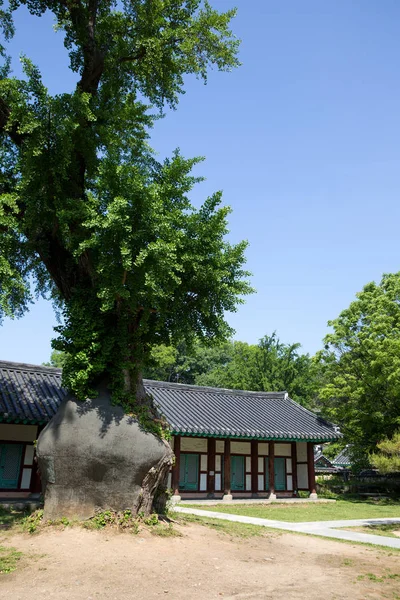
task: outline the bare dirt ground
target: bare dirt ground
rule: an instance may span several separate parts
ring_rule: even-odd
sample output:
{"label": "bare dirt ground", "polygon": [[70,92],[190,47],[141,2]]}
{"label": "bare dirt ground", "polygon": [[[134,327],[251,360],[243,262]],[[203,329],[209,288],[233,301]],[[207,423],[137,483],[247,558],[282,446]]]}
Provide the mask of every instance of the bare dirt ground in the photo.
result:
{"label": "bare dirt ground", "polygon": [[50,529],[35,535],[9,533],[0,537],[2,546],[12,546],[25,554],[15,572],[0,576],[0,599],[25,600],[32,598],[67,600],[111,600],[168,598],[190,600],[219,598],[230,599],[341,600],[400,599],[400,555],[373,548],[290,534],[268,533],[264,536],[244,539],[229,536],[199,525],[192,524],[178,527],[183,537],[159,538],[146,532],[137,534],[85,530],[77,527],[60,530]]}

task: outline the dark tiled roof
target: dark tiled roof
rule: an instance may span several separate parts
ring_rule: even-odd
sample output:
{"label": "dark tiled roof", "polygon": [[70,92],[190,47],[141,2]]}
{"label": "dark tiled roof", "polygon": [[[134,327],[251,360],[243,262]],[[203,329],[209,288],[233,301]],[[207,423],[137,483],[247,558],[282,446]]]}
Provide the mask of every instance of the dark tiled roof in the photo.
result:
{"label": "dark tiled roof", "polygon": [[0,421],[7,421],[15,423],[47,423],[56,412],[61,401],[66,394],[61,385],[61,370],[56,368],[0,361]]}
{"label": "dark tiled roof", "polygon": [[318,474],[336,474],[340,473],[343,469],[340,467],[333,467],[335,466],[329,467],[322,467],[318,465],[315,465],[315,473]]}
{"label": "dark tiled roof", "polygon": [[302,407],[289,398],[286,392],[253,392],[194,386],[162,382],[145,381],[146,390],[151,394],[174,432],[184,435],[201,436],[249,438],[284,440],[307,440],[316,442],[331,441],[340,437],[334,426],[313,413]]}
{"label": "dark tiled roof", "polygon": [[333,463],[326,457],[321,453],[314,455],[314,460],[315,466],[320,468],[323,469],[327,468],[331,468],[333,467]]}
{"label": "dark tiled roof", "polygon": [[332,461],[334,465],[339,466],[351,466],[351,459],[349,453],[349,445],[348,445],[335,457],[336,458]]}
{"label": "dark tiled roof", "polygon": [[[333,425],[292,401],[285,392],[252,392],[203,387],[144,380],[146,391],[153,396],[154,400],[175,434],[198,436],[250,438],[284,440],[307,440],[316,442],[331,441],[339,437]],[[61,385],[61,370],[47,367],[6,362],[0,361],[0,421],[28,423],[45,423],[54,415],[65,393]]]}

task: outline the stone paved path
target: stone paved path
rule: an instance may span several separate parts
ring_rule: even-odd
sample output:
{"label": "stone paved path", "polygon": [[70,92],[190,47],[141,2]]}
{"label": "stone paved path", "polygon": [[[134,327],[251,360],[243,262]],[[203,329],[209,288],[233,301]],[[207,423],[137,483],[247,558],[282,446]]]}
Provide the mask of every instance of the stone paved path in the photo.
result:
{"label": "stone paved path", "polygon": [[355,542],[360,542],[400,549],[400,539],[350,531],[340,529],[346,527],[351,527],[366,526],[376,524],[380,524],[400,523],[400,518],[385,518],[367,519],[324,521],[293,523],[247,516],[237,515],[190,508],[182,506],[175,506],[174,510],[181,513],[191,514],[204,517],[213,518],[268,527],[287,531],[298,532],[337,539],[345,540]]}

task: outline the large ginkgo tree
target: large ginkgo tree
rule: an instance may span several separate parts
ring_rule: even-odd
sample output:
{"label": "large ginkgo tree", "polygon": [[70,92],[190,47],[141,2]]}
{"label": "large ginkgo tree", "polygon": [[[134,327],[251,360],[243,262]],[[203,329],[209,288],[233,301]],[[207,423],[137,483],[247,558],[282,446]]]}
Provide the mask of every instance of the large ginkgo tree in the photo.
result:
{"label": "large ginkgo tree", "polygon": [[[99,382],[109,390],[112,404],[123,406],[125,412],[142,419],[156,435],[162,435],[162,424],[142,384],[142,369],[152,345],[194,339],[222,339],[231,333],[224,314],[235,310],[243,295],[250,291],[247,272],[243,269],[245,242],[233,245],[226,240],[228,207],[222,206],[220,192],[206,199],[199,209],[193,207],[188,195],[198,180],[191,172],[198,158],[186,159],[177,152],[163,163],[157,162],[146,141],[156,113],[177,105],[187,73],[206,79],[208,67],[214,65],[220,70],[229,70],[238,65],[238,44],[229,27],[235,10],[220,13],[201,0],[129,0],[118,2],[103,0],[14,0],[2,6],[0,16],[3,35],[0,92],[0,316],[20,316],[26,310],[35,291],[52,299],[63,317],[53,346],[66,352],[62,383],[79,401],[96,395]],[[13,14],[23,4],[33,19],[51,11],[69,57],[69,67],[79,77],[75,88],[51,96],[38,66],[22,56],[24,77],[13,77],[6,43],[14,33]]]}

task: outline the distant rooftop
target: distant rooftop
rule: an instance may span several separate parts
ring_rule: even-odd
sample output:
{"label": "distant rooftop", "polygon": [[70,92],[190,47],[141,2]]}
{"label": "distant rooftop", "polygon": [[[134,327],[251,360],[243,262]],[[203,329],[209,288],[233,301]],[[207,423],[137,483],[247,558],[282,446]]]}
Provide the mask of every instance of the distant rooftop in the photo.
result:
{"label": "distant rooftop", "polygon": [[350,457],[349,449],[349,445],[345,445],[347,446],[336,456],[332,462],[336,466],[346,467],[350,467],[352,463]]}
{"label": "distant rooftop", "polygon": [[0,421],[30,424],[43,424],[48,422],[56,413],[60,404],[66,393],[61,384],[61,370],[56,368],[4,361],[0,361]]}

